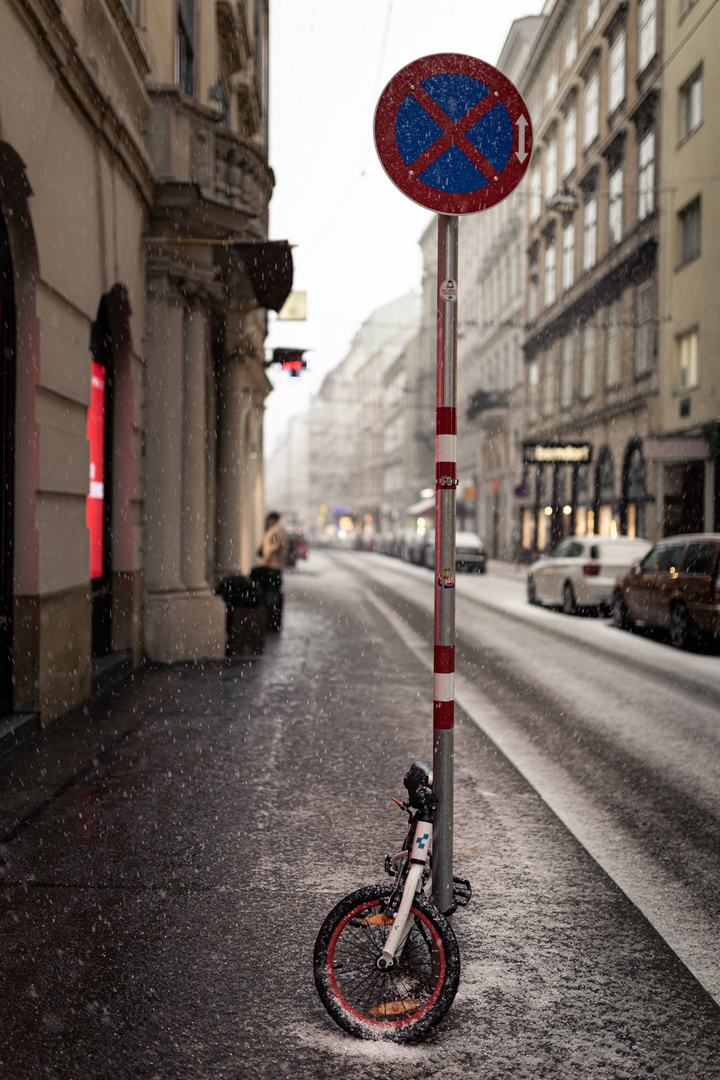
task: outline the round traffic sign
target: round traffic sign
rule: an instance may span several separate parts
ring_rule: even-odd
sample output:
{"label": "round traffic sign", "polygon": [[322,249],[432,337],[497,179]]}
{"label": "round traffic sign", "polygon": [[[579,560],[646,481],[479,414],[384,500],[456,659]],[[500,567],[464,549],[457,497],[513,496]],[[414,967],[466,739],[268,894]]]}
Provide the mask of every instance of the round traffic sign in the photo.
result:
{"label": "round traffic sign", "polygon": [[412,200],[440,214],[466,214],[484,210],[505,198],[523,178],[532,153],[532,125],[527,107],[516,87],[498,70],[477,58],[455,54],[437,54],[416,60],[397,73],[383,90],[376,109],[374,127],[376,148],[385,171],[398,188]]}

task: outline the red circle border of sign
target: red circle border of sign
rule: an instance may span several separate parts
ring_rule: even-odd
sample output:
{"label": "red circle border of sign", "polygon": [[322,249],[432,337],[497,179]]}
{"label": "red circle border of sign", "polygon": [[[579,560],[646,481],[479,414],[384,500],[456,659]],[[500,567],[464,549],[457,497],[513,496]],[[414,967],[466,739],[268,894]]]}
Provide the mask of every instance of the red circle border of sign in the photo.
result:
{"label": "red circle border of sign", "polygon": [[[460,54],[443,53],[420,58],[399,71],[387,84],[378,101],[374,121],[374,135],[377,152],[384,169],[394,184],[413,201],[438,213],[455,215],[474,213],[487,209],[504,199],[517,185],[525,174],[531,158],[533,139],[531,118],[524,100],[512,82],[494,67],[476,58]],[[395,132],[397,114],[412,85],[435,74],[461,74],[480,80],[493,92],[497,92],[499,100],[507,109],[514,132],[520,116],[524,116],[527,122],[524,141],[525,160],[521,163],[517,157],[515,133],[510,159],[496,180],[472,192],[463,193],[443,192],[430,187],[416,177],[411,175],[398,150]]]}

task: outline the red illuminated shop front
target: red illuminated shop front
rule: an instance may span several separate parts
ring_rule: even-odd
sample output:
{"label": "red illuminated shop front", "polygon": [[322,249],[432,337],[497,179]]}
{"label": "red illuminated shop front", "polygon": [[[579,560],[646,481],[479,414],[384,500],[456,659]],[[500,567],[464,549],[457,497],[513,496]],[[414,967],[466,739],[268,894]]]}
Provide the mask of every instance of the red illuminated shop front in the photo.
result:
{"label": "red illuminated shop front", "polygon": [[90,579],[101,578],[104,574],[104,521],[105,493],[104,488],[105,466],[105,421],[106,399],[106,372],[103,366],[93,360],[91,380],[91,402],[87,420],[87,431],[90,448],[90,467],[89,490],[86,507],[86,521],[90,536]]}

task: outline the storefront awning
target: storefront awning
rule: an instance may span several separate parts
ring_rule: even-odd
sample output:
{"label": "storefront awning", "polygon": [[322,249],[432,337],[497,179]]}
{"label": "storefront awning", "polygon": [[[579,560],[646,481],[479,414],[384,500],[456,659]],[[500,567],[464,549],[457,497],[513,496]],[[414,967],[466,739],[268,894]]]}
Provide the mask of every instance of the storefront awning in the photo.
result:
{"label": "storefront awning", "polygon": [[411,517],[430,516],[434,516],[435,510],[435,497],[422,500],[414,504],[405,511],[406,515]]}
{"label": "storefront awning", "polygon": [[288,241],[256,241],[235,244],[231,247],[240,257],[249,280],[259,307],[279,312],[293,287],[293,264],[291,246]]}

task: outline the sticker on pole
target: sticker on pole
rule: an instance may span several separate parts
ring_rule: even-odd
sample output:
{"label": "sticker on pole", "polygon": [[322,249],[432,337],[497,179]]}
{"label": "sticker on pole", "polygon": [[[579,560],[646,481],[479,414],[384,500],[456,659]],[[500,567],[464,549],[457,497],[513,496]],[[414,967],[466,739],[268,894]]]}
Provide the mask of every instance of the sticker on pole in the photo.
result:
{"label": "sticker on pole", "polygon": [[532,125],[527,107],[517,88],[498,70],[477,58],[455,54],[438,54],[415,60],[395,75],[382,92],[375,112],[374,129],[376,149],[385,171],[398,188],[412,200],[437,213],[453,215],[483,211],[504,199],[518,184],[528,168],[532,150]]}
{"label": "sticker on pole", "polygon": [[456,302],[458,293],[457,289],[457,285],[454,279],[446,279],[440,284],[439,293],[442,300],[446,302]]}

